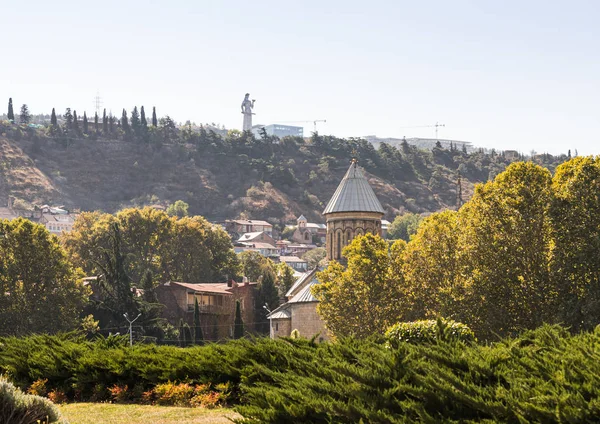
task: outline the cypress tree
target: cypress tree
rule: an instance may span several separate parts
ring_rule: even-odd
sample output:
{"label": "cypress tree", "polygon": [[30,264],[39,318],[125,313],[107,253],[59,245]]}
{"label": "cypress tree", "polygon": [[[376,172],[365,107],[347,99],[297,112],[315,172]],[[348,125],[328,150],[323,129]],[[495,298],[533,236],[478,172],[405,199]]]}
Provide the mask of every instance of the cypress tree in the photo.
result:
{"label": "cypress tree", "polygon": [[143,129],[146,129],[147,127],[147,122],[145,114],[144,106],[141,106],[140,115],[141,125]]}
{"label": "cypress tree", "polygon": [[152,120],[152,125],[153,127],[157,127],[158,122],[157,121],[156,112],[155,107],[153,107]]}
{"label": "cypress tree", "polygon": [[200,315],[199,306],[197,298],[195,298],[194,309],[194,314],[193,318],[194,324],[194,343],[196,344],[200,344],[203,342],[204,338],[202,329],[200,323]]}
{"label": "cypress tree", "polygon": [[83,121],[83,131],[86,135],[88,132],[88,122],[86,113],[84,110]]}
{"label": "cypress tree", "polygon": [[130,118],[131,126],[131,127],[133,131],[136,135],[139,134],[140,126],[140,122],[139,113],[137,107],[138,106],[135,106],[131,114],[131,120]]}
{"label": "cypress tree", "polygon": [[51,125],[56,126],[57,126],[57,119],[55,111],[55,108],[52,109],[51,118]]}
{"label": "cypress tree", "polygon": [[7,116],[9,121],[14,122],[14,114],[13,107],[12,98],[9,98],[8,108],[8,112]]}
{"label": "cypress tree", "polygon": [[108,121],[106,113],[106,109],[104,107],[103,114],[102,122],[103,126],[103,133],[106,135],[108,132]]}
{"label": "cypress tree", "polygon": [[112,135],[114,127],[114,118],[112,114],[110,114],[109,117],[109,131]]}
{"label": "cypress tree", "polygon": [[97,112],[95,112],[94,121],[95,131],[97,135],[99,131],[99,118]]}
{"label": "cypress tree", "polygon": [[128,120],[127,113],[125,109],[123,109],[122,114],[121,122],[121,126],[126,133],[130,132],[129,131],[129,125]]}
{"label": "cypress tree", "polygon": [[241,313],[241,304],[239,300],[236,300],[236,309],[235,313],[234,330],[234,339],[238,339],[244,336],[244,325]]}
{"label": "cypress tree", "polygon": [[29,123],[31,119],[31,115],[29,112],[28,106],[25,104],[23,104],[21,108],[20,115],[20,123],[23,124],[27,124]]}
{"label": "cypress tree", "polygon": [[185,347],[186,343],[185,338],[185,331],[183,319],[180,318],[179,325],[179,339],[180,347]]}
{"label": "cypress tree", "polygon": [[73,112],[73,129],[77,132],[79,131],[78,120],[78,119],[75,109]]}
{"label": "cypress tree", "polygon": [[65,114],[63,116],[65,120],[65,125],[67,129],[71,129],[72,128],[73,120],[73,115],[70,108],[66,108]]}

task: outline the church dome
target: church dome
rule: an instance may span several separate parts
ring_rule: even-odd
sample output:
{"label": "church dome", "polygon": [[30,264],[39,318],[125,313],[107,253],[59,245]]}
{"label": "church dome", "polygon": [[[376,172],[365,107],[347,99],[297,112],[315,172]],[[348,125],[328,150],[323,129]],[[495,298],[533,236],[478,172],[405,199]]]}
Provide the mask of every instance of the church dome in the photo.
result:
{"label": "church dome", "polygon": [[324,215],[332,213],[343,212],[372,212],[384,214],[385,211],[358,165],[356,160],[353,160],[347,172],[323,212]]}

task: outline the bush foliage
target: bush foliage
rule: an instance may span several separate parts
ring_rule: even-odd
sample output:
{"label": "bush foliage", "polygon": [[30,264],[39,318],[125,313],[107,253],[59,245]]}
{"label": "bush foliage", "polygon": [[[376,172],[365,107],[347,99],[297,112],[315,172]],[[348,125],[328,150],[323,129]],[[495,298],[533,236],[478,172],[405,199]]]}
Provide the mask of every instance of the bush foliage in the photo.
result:
{"label": "bush foliage", "polygon": [[13,424],[55,423],[65,423],[55,405],[49,400],[39,396],[30,394],[25,394],[11,383],[4,377],[0,377],[0,423]]}
{"label": "bush foliage", "polygon": [[385,336],[390,346],[397,349],[402,342],[415,343],[423,343],[439,341],[445,341],[460,340],[466,342],[471,342],[476,340],[473,332],[467,325],[451,320],[446,320],[439,318],[436,320],[426,320],[411,322],[399,323],[392,326],[388,329]]}

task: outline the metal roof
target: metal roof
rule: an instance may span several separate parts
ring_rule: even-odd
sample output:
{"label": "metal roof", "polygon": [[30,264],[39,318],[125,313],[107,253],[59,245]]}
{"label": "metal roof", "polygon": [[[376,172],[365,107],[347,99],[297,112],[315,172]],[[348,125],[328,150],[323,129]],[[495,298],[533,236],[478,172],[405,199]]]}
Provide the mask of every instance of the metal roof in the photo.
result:
{"label": "metal roof", "polygon": [[291,318],[291,313],[288,309],[283,309],[278,311],[272,311],[274,312],[267,317],[270,319],[287,319]]}
{"label": "metal roof", "polygon": [[301,275],[291,287],[288,291],[285,296],[288,297],[293,297],[301,286],[305,283],[306,283],[308,279],[313,279],[316,273],[316,268],[312,270],[305,273]]}
{"label": "metal roof", "polygon": [[325,214],[340,212],[375,212],[384,214],[385,212],[383,208],[360,168],[358,166],[356,160],[353,160],[347,172],[323,212]]}
{"label": "metal roof", "polygon": [[320,284],[316,280],[312,280],[311,282],[287,302],[290,304],[295,303],[299,303],[318,302],[318,300],[312,295],[311,291],[311,287],[316,284]]}

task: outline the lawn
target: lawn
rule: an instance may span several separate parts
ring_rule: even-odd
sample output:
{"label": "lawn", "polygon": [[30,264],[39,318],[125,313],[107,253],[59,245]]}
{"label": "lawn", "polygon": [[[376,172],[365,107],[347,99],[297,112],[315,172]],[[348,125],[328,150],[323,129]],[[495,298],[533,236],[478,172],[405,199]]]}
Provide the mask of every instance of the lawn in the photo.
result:
{"label": "lawn", "polygon": [[211,409],[158,406],[140,405],[128,405],[101,403],[74,403],[61,405],[60,409],[64,417],[72,424],[105,424],[112,423],[145,424],[149,423],[164,424],[186,423],[197,424],[212,424],[231,423],[230,418],[241,417],[230,409]]}

